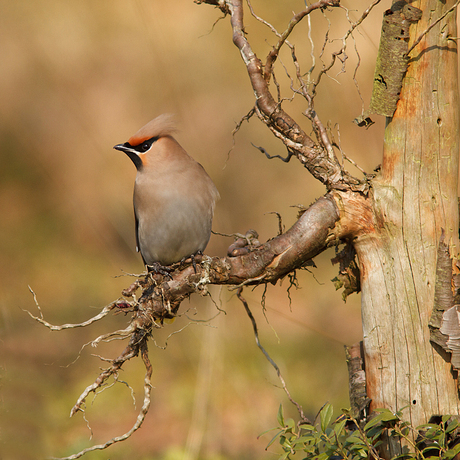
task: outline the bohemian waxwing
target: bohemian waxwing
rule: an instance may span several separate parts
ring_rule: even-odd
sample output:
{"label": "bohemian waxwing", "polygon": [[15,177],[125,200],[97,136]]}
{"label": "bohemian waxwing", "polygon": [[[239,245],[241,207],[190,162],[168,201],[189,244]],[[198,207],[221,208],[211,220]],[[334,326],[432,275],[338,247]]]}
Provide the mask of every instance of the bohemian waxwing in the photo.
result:
{"label": "bohemian waxwing", "polygon": [[134,206],[137,248],[147,266],[167,266],[204,251],[210,238],[215,203],[219,198],[219,194],[214,184],[202,166],[191,157],[187,153],[171,135],[176,131],[171,115],[163,114],[149,122],[125,143],[113,147],[127,154],[137,168],[137,174],[134,187]]}

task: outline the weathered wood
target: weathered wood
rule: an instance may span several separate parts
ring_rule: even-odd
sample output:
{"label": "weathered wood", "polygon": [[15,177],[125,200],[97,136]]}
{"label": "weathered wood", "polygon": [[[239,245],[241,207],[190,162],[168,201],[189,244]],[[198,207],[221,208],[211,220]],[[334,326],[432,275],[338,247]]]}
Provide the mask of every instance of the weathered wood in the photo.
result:
{"label": "weathered wood", "polygon": [[[449,14],[432,29],[412,52],[400,99],[393,119],[388,122],[385,132],[384,155],[381,174],[374,179],[371,194],[373,202],[375,233],[362,234],[355,243],[360,263],[362,296],[364,345],[368,396],[372,399],[371,408],[386,407],[395,411],[407,407],[404,414],[415,426],[427,422],[433,414],[459,414],[459,405],[456,382],[451,374],[451,366],[430,342],[429,320],[433,308],[436,277],[437,247],[443,228],[453,256],[458,255],[458,220],[457,187],[459,140],[459,125],[457,75],[457,44],[449,38],[457,36],[455,14]],[[421,20],[411,28],[411,42],[446,10],[452,6],[453,1],[422,0],[413,4],[424,11]]]}

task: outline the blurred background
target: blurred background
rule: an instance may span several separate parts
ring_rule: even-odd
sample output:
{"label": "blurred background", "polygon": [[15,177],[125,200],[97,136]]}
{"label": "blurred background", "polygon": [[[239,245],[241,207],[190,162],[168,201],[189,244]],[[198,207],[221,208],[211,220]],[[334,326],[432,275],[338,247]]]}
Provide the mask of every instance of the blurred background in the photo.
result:
{"label": "blurred background", "polygon": [[[268,159],[250,143],[263,147],[271,154],[286,155],[285,149],[255,116],[232,138],[232,130],[255,102],[240,54],[232,43],[229,21],[215,8],[185,0],[166,2],[158,0],[81,0],[73,3],[56,0],[2,0],[0,21],[2,69],[0,73],[0,212],[0,272],[1,420],[0,459],[23,460],[69,455],[95,443],[102,443],[131,429],[142,405],[144,368],[138,358],[124,366],[119,378],[132,387],[119,383],[87,401],[86,421],[79,413],[70,420],[69,411],[84,388],[91,384],[106,364],[95,355],[114,359],[127,344],[117,341],[94,348],[82,346],[101,334],[126,327],[130,317],[110,316],[88,328],[51,332],[30,318],[24,309],[39,314],[28,285],[35,293],[45,319],[54,324],[77,323],[95,315],[106,305],[117,299],[134,278],[126,274],[143,272],[142,260],[135,250],[132,192],[136,169],[128,158],[111,147],[125,141],[151,118],[165,112],[175,113],[180,130],[176,138],[207,170],[221,193],[213,225],[215,231],[229,233],[257,229],[262,242],[278,234],[278,220],[272,212],[281,213],[286,230],[296,221],[296,204],[309,205],[326,191],[294,158],[288,164]],[[179,320],[154,333],[149,353],[153,368],[152,406],[143,426],[130,439],[105,451],[88,454],[87,459],[273,459],[280,451],[275,443],[265,451],[272,434],[258,436],[275,425],[280,402],[287,416],[297,417],[295,407],[287,400],[275,372],[255,344],[251,323],[233,291],[213,286],[212,298],[195,296],[183,303]],[[266,289],[264,310],[261,304],[264,286],[243,291],[259,326],[261,342],[279,366],[293,398],[302,405],[307,416],[313,419],[323,404],[331,401],[338,416],[342,407],[348,407],[348,384],[344,347],[361,339],[359,295],[354,294],[344,303],[330,280],[338,273],[329,260],[335,255],[333,248],[315,259],[317,270],[297,272],[298,286],[287,292],[288,280]],[[314,105],[324,124],[328,124],[344,152],[369,173],[381,162],[383,119],[377,117],[371,129],[358,128],[352,121],[369,103],[382,14],[388,2],[382,2],[347,42],[345,73],[340,60],[322,81]],[[370,0],[342,0],[344,8],[311,15],[311,32],[306,18],[290,37],[304,73],[314,65],[313,77],[343,43],[339,40],[349,27],[347,20],[356,21]],[[275,69],[286,110],[310,133],[304,112],[306,104],[288,88],[294,71],[289,51],[285,50]],[[255,12],[282,32],[293,14],[304,8],[304,1],[251,0]],[[246,31],[256,54],[264,59],[276,39],[268,27],[257,21],[246,10]],[[213,235],[206,253],[223,257],[233,239]],[[329,27],[329,43],[319,57]],[[354,175],[362,174],[349,164]]]}

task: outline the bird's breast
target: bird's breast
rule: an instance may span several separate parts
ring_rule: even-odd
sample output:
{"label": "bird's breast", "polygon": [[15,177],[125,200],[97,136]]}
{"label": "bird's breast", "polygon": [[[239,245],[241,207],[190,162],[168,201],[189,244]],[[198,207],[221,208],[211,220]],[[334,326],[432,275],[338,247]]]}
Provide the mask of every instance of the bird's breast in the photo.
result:
{"label": "bird's breast", "polygon": [[138,238],[139,248],[144,259],[147,264],[158,262],[164,265],[169,265],[200,251],[204,250],[209,240],[215,199],[214,186],[210,187],[206,183],[191,181],[182,175],[170,176],[167,181],[164,176],[157,180],[142,180],[136,180],[134,195],[134,203],[135,211],[138,221]]}

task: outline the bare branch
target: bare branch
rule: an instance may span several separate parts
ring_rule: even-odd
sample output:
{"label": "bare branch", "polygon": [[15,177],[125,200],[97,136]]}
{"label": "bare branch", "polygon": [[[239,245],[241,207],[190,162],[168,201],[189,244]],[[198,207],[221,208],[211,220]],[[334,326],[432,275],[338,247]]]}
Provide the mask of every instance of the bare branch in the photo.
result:
{"label": "bare branch", "polygon": [[[240,52],[247,69],[248,73],[256,98],[255,110],[260,119],[266,124],[276,137],[280,138],[288,148],[292,150],[300,161],[310,172],[316,178],[326,185],[329,189],[365,191],[367,187],[365,183],[355,178],[345,171],[333,153],[316,144],[282,108],[280,104],[276,102],[268,88],[268,83],[264,77],[262,64],[253,51],[244,33],[243,10],[242,0],[226,1],[231,15],[231,23],[233,31],[233,40]],[[325,2],[317,2],[317,9],[320,5],[327,6]],[[300,16],[293,22],[294,26],[300,19]],[[291,28],[285,34],[285,39],[289,35]],[[304,11],[311,11],[310,8]]]}
{"label": "bare branch", "polygon": [[[347,40],[354,31],[364,20],[370,13],[374,7],[378,5],[382,0],[374,0],[374,2],[364,11],[359,19],[355,22],[351,23],[351,26],[340,40],[342,42],[342,46],[339,50],[332,53],[331,56],[331,60],[328,65],[324,65],[318,76],[317,80],[314,84],[313,90],[312,92],[314,97],[316,90],[316,88],[320,82],[323,75],[328,75],[327,73],[334,65],[337,59],[342,60],[342,73],[344,70],[344,63],[348,57],[345,53],[347,45]],[[322,56],[324,52],[325,47],[328,42],[328,36],[327,36],[320,56]],[[340,7],[348,11],[348,10],[342,6]]]}
{"label": "bare branch", "polygon": [[340,0],[320,0],[309,6],[304,10],[294,16],[289,23],[287,28],[280,36],[279,34],[280,39],[276,45],[272,49],[267,57],[267,59],[264,70],[264,77],[267,82],[269,81],[273,66],[279,54],[281,48],[297,24],[305,17],[315,10],[319,9],[323,9],[327,7],[340,7]]}
{"label": "bare branch", "polygon": [[174,315],[183,300],[206,284],[244,285],[261,283],[261,281],[274,283],[291,271],[304,266],[306,262],[326,248],[330,243],[330,233],[339,217],[335,203],[331,196],[321,198],[306,210],[295,224],[285,233],[255,248],[250,252],[239,257],[207,258],[207,262],[197,265],[197,273],[191,266],[171,274],[174,279],[144,289],[144,293],[139,300],[143,310],[148,311],[150,317],[155,317],[159,322],[165,315],[167,310]]}
{"label": "bare branch", "polygon": [[78,411],[82,411],[82,407],[90,393],[95,393],[97,389],[101,388],[111,376],[116,376],[118,372],[125,362],[138,355],[138,354],[143,342],[147,340],[145,331],[136,331],[132,330],[133,334],[128,345],[119,357],[111,361],[112,363],[111,367],[103,371],[95,381],[95,382],[87,387],[80,396],[71,411],[70,416],[75,415]]}

